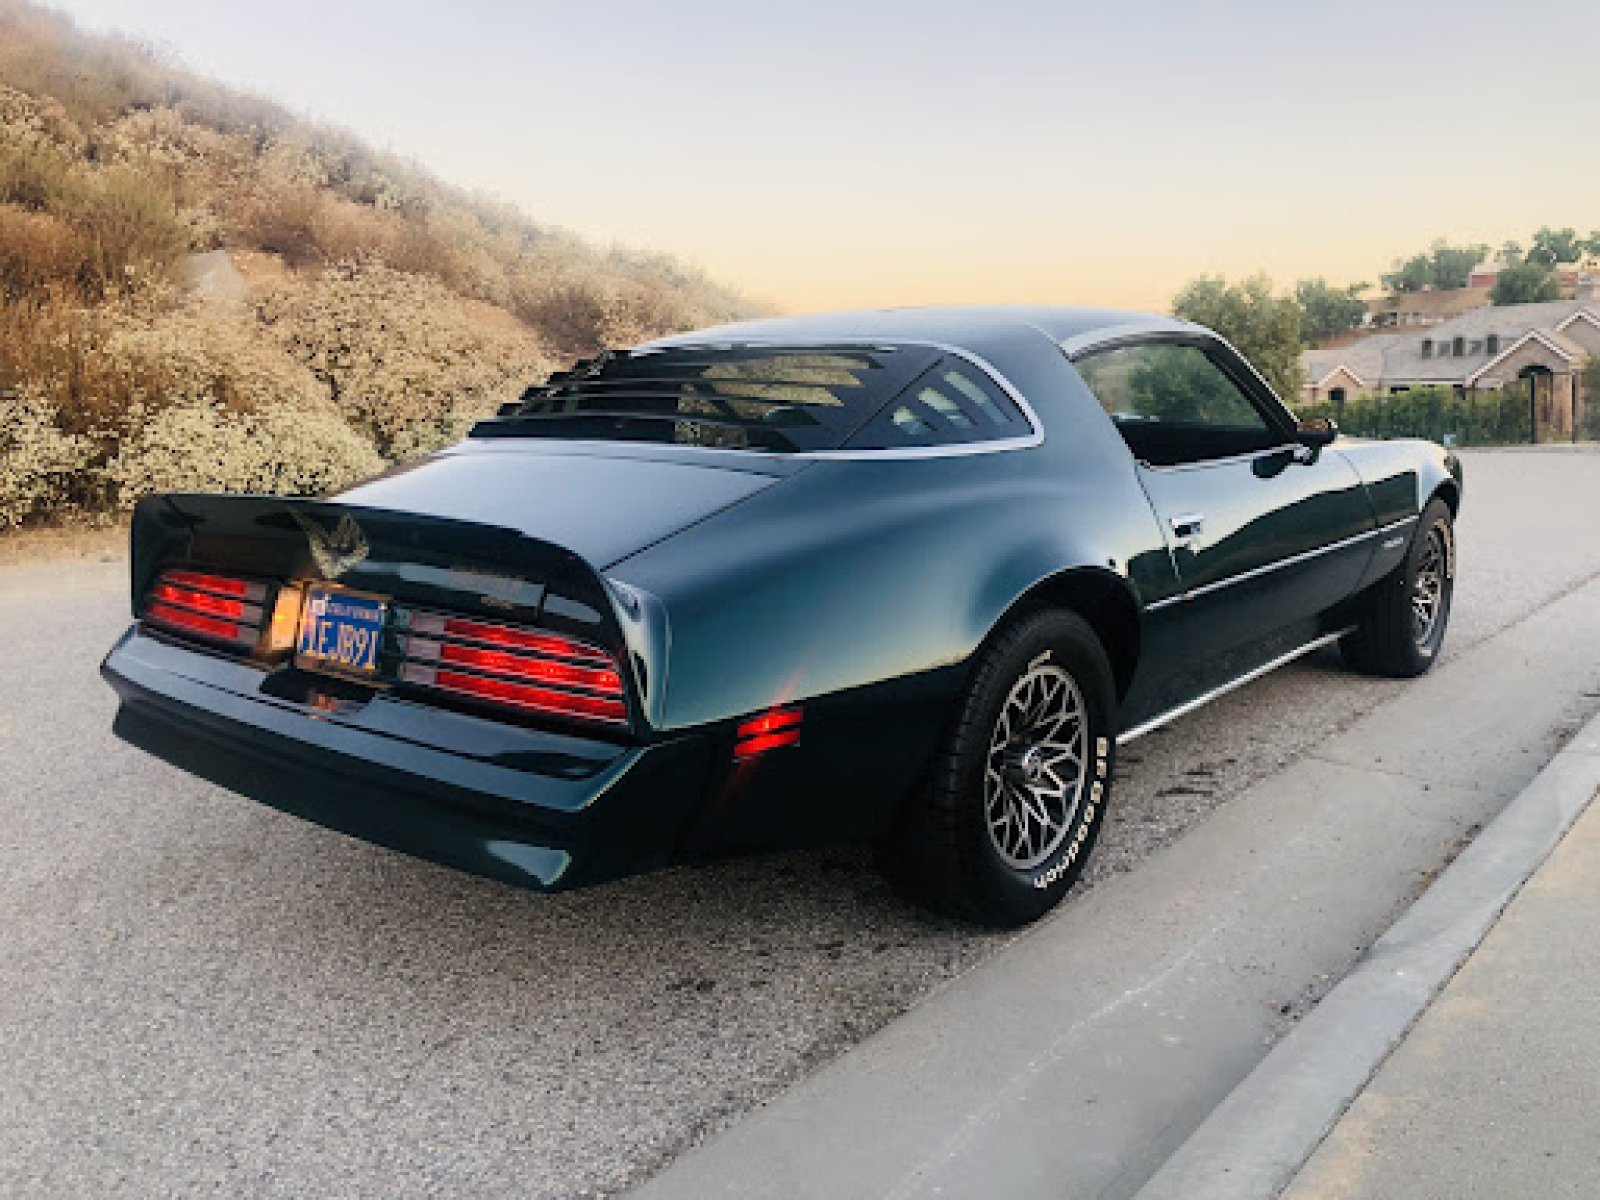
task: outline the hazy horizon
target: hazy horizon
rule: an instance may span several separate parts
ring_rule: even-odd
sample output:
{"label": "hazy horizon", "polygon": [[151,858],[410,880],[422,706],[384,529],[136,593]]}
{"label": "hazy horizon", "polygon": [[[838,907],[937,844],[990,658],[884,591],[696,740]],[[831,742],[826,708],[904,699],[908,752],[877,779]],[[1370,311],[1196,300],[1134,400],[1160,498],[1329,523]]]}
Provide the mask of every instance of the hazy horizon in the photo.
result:
{"label": "hazy horizon", "polygon": [[1544,225],[1600,228],[1600,161],[1571,151],[1594,143],[1595,90],[1561,54],[1600,35],[1600,7],[1571,0],[1506,18],[1504,5],[1419,0],[1411,4],[1114,4],[858,5],[822,0],[802,10],[751,10],[720,0],[667,7],[629,1],[594,10],[498,0],[446,8],[413,0],[235,9],[189,0],[54,0],[84,26],[146,39],[185,64],[415,159],[451,183],[513,203],[537,219],[596,239],[679,256],[751,295],[792,310],[932,302],[1055,302],[1163,309],[1181,284],[1202,273],[1374,282],[1393,260],[1439,236],[1494,245]]}

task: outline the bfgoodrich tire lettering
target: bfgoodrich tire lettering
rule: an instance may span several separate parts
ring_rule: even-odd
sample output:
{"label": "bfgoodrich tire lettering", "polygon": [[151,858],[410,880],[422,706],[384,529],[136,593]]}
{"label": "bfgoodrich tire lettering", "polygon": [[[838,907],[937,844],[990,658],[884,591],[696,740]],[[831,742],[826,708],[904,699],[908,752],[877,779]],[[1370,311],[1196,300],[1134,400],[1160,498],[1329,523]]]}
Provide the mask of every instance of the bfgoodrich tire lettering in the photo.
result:
{"label": "bfgoodrich tire lettering", "polygon": [[1051,611],[1028,616],[1001,632],[982,653],[958,716],[921,789],[883,849],[882,860],[891,879],[912,899],[941,911],[987,925],[1012,927],[1035,920],[1057,904],[1084,868],[1102,823],[1110,792],[1114,751],[1112,674],[1103,648],[1087,623],[1071,612]]}

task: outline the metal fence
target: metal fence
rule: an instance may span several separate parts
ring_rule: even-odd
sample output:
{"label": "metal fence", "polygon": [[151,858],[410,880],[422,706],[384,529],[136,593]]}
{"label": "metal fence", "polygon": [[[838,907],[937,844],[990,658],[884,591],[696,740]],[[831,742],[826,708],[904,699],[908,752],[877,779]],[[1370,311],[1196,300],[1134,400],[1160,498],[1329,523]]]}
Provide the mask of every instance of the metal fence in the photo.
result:
{"label": "metal fence", "polygon": [[1300,406],[1296,413],[1303,418],[1328,417],[1336,421],[1343,432],[1356,436],[1380,438],[1417,437],[1451,445],[1500,445],[1600,441],[1600,389],[1581,386],[1579,379],[1540,376],[1507,385],[1504,389],[1458,392],[1450,388],[1418,388],[1392,395],[1357,396],[1345,401]]}

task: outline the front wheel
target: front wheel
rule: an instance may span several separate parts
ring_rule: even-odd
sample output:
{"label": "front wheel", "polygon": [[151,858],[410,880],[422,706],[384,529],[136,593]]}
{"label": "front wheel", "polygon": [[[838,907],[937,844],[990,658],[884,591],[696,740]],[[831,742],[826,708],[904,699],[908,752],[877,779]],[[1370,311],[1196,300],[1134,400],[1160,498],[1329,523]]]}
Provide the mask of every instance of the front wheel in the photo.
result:
{"label": "front wheel", "polygon": [[1111,785],[1115,691],[1106,654],[1091,628],[1074,613],[1058,611],[1034,614],[1003,631],[982,653],[956,723],[902,821],[882,849],[881,859],[892,881],[913,900],[955,916],[992,926],[1015,927],[1037,919],[1056,905],[1082,871],[1102,823]]}
{"label": "front wheel", "polygon": [[1361,671],[1394,677],[1414,677],[1427,671],[1435,661],[1447,627],[1453,595],[1455,568],[1455,549],[1451,509],[1442,500],[1435,498],[1424,509],[1405,560],[1384,580],[1374,587],[1362,610],[1356,630],[1340,643],[1347,662]]}

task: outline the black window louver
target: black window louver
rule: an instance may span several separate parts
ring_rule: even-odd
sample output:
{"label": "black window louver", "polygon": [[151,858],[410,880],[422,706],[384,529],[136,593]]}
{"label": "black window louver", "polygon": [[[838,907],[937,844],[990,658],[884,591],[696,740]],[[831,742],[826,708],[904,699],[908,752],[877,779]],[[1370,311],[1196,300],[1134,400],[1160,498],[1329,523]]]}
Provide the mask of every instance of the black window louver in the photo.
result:
{"label": "black window louver", "polygon": [[474,428],[473,436],[541,436],[665,442],[731,449],[796,452],[838,449],[940,357],[938,349],[916,346],[807,345],[803,346],[708,345],[605,352],[552,377],[501,408],[497,417]]}

